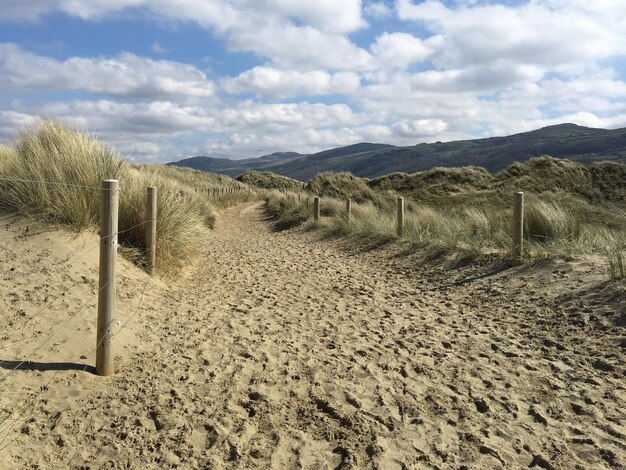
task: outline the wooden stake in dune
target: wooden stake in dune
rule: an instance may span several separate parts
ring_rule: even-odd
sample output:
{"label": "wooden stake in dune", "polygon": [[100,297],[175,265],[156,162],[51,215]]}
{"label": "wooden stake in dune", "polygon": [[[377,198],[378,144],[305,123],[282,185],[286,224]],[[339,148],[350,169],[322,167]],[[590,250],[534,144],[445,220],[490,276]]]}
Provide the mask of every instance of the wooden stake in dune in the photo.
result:
{"label": "wooden stake in dune", "polygon": [[146,250],[148,266],[148,272],[151,276],[155,274],[156,256],[156,246],[157,224],[157,187],[147,187],[147,216],[146,239]]}
{"label": "wooden stake in dune", "polygon": [[348,223],[350,222],[352,209],[352,202],[351,198],[347,198],[346,203],[346,219]]}
{"label": "wooden stake in dune", "polygon": [[112,345],[112,328],[115,315],[116,290],[115,281],[115,274],[118,239],[118,218],[119,184],[117,180],[105,180],[102,184],[102,213],[100,237],[99,284],[97,330],[96,373],[101,376],[110,376],[114,371]]}
{"label": "wooden stake in dune", "polygon": [[514,194],[513,209],[512,238],[513,242],[512,253],[512,266],[520,266],[523,262],[523,241],[524,219],[524,192],[517,192]]}
{"label": "wooden stake in dune", "polygon": [[400,238],[404,236],[405,227],[404,218],[404,197],[397,197],[397,234]]}
{"label": "wooden stake in dune", "polygon": [[313,209],[314,223],[318,223],[320,219],[320,198],[318,197],[314,197],[313,205]]}

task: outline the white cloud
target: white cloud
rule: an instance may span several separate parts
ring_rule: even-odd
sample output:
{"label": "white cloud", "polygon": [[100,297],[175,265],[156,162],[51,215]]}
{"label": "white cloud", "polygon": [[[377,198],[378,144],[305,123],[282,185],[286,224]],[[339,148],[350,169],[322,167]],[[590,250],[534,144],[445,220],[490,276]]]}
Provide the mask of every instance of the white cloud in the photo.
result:
{"label": "white cloud", "polygon": [[345,33],[357,30],[367,25],[361,15],[361,0],[317,0],[313,1],[291,0],[256,0],[251,3],[255,9],[260,9],[266,13],[279,14],[285,17],[296,17],[318,29],[336,33]]}
{"label": "white cloud", "polygon": [[[216,77],[217,86],[198,66],[173,61],[159,60],[124,52],[105,57],[76,57],[60,60],[31,53],[13,44],[0,44],[0,138],[7,140],[16,126],[30,122],[34,116],[45,114],[94,131],[115,143],[121,151],[145,159],[169,160],[200,153],[243,156],[257,155],[256,149],[311,151],[368,140],[402,144],[516,132],[565,121],[601,127],[626,126],[626,85],[621,74],[610,68],[611,59],[626,56],[626,2],[619,0],[529,0],[499,6],[495,0],[417,1],[320,0],[312,3],[299,0],[31,0],[0,0],[2,19],[35,20],[54,10],[90,21],[102,21],[121,12],[163,22],[193,22],[210,31],[226,50],[253,52],[261,64],[231,77]],[[93,100],[54,102],[39,93],[73,91],[97,95]],[[153,54],[167,52],[161,42],[152,43]],[[324,103],[338,99],[336,104],[309,103],[325,94]],[[249,93],[256,98],[243,101],[238,95]],[[364,16],[373,22],[369,31]],[[401,25],[392,14],[406,21]]]}
{"label": "white cloud", "polygon": [[359,76],[350,72],[341,72],[333,74],[321,70],[306,72],[300,72],[296,70],[283,70],[265,66],[258,66],[241,74],[235,78],[225,79],[222,84],[225,90],[232,94],[251,93],[262,96],[268,96],[274,98],[284,98],[300,96],[310,96],[337,93],[352,93],[360,86]]}
{"label": "white cloud", "polygon": [[121,53],[111,58],[98,57],[94,58],[75,57],[62,61],[33,54],[13,44],[0,44],[0,74],[3,78],[0,89],[22,91],[78,91],[115,97],[136,98],[161,98],[169,96],[212,97],[215,92],[214,84],[206,78],[205,74],[191,65],[176,62],[146,58],[129,53]]}
{"label": "white cloud", "polygon": [[472,66],[462,69],[451,69],[443,71],[432,70],[414,74],[411,78],[412,88],[418,90],[426,90],[456,93],[470,91],[478,93],[493,92],[519,83],[534,82],[542,78],[545,70],[533,65],[517,64],[502,60],[491,64]]}
{"label": "white cloud", "polygon": [[[371,54],[353,43],[346,37],[342,35],[325,33],[308,25],[300,26],[277,21],[273,24],[259,25],[251,22],[247,27],[242,27],[229,35],[229,43],[232,49],[243,51],[253,51],[283,68],[295,68],[303,70],[313,70],[321,68],[333,70],[366,70],[371,68]],[[264,22],[269,24],[269,19]]]}
{"label": "white cloud", "polygon": [[421,119],[419,120],[404,120],[394,123],[392,127],[393,132],[399,136],[417,139],[427,137],[437,136],[444,132],[447,128],[447,123],[440,119]]}
{"label": "white cloud", "polygon": [[38,116],[14,110],[0,110],[0,142],[10,143],[15,133],[15,131],[31,124],[36,120]]}
{"label": "white cloud", "polygon": [[438,37],[428,41],[424,41],[410,34],[398,32],[396,33],[385,33],[377,38],[371,48],[379,68],[385,69],[392,68],[397,68],[406,69],[411,63],[423,61],[431,56],[434,51],[431,44],[438,42]]}
{"label": "white cloud", "polygon": [[[289,149],[320,148],[321,142],[306,140],[305,136],[312,132],[332,133],[333,129],[359,126],[365,118],[356,114],[345,104],[326,105],[318,103],[281,103],[269,104],[248,100],[225,107],[213,107],[182,105],[169,101],[122,103],[110,100],[80,101],[39,104],[15,103],[22,111],[8,110],[0,111],[0,138],[8,143],[16,129],[42,115],[59,119],[76,128],[93,131],[116,146],[121,153],[137,157],[169,161],[173,151],[177,155],[189,149],[186,138],[204,135],[214,135],[224,155],[245,156],[254,155],[262,140],[275,142],[276,146],[267,148],[268,152],[278,149]],[[245,145],[241,145],[241,139],[248,139],[257,136]]]}
{"label": "white cloud", "polygon": [[367,1],[364,6],[363,9],[365,15],[378,18],[387,17],[391,16],[393,14],[393,10],[386,3],[382,1]]}
{"label": "white cloud", "polygon": [[156,41],[152,43],[151,48],[152,52],[156,53],[157,54],[164,54],[168,52],[168,49],[161,45],[159,41]]}
{"label": "white cloud", "polygon": [[69,15],[89,20],[97,20],[116,12],[131,8],[144,8],[157,14],[180,19],[195,21],[201,24],[219,27],[220,19],[224,27],[232,27],[236,16],[246,14],[252,11],[261,16],[269,15],[286,17],[294,17],[321,30],[337,33],[345,33],[354,31],[367,25],[361,14],[361,0],[317,0],[313,2],[306,2],[299,0],[127,0],[29,0],[2,0],[2,16],[9,19],[32,21],[38,20],[41,16],[55,10],[61,11]]}
{"label": "white cloud", "polygon": [[[312,69],[323,67],[338,69],[365,69],[370,58],[368,52],[353,44],[345,35],[367,25],[361,14],[361,0],[317,0],[313,2],[293,0],[110,0],[105,2],[98,0],[40,0],[26,7],[20,0],[5,0],[2,14],[6,19],[35,20],[47,13],[56,10],[88,20],[99,20],[111,14],[133,7],[140,7],[154,15],[170,20],[193,21],[225,37],[232,49],[254,52],[284,66],[302,66]],[[296,23],[292,18],[297,18],[302,25]]]}
{"label": "white cloud", "polygon": [[589,2],[553,0],[532,0],[519,6],[510,6],[487,4],[449,8],[442,1],[428,0],[416,4],[409,0],[398,0],[397,6],[400,19],[420,21],[424,26],[441,35],[444,39],[436,61],[442,67],[461,67],[469,65],[485,64],[500,60],[553,67],[560,64],[601,59],[626,52],[626,44],[623,40],[623,20],[626,14],[626,3],[613,0],[594,2],[591,8]]}

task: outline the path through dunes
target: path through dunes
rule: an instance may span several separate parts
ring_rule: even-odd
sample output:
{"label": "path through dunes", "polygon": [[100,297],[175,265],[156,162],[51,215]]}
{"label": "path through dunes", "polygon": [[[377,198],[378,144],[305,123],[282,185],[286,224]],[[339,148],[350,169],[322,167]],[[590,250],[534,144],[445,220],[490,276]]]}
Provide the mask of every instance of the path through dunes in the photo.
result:
{"label": "path through dunes", "polygon": [[[216,231],[208,237],[202,262],[173,286],[147,298],[149,304],[133,328],[138,342],[113,379],[82,378],[81,392],[55,422],[32,427],[15,442],[10,454],[16,469],[38,464],[47,469],[72,460],[71,466],[95,468],[299,468],[577,468],[624,468],[626,459],[624,400],[623,329],[609,324],[619,307],[604,307],[595,290],[579,296],[584,274],[594,266],[571,263],[557,270],[519,268],[484,275],[478,268],[460,267],[447,274],[443,265],[416,266],[386,250],[354,255],[301,230],[275,233],[264,219],[261,205],[225,210]],[[32,413],[53,414],[44,394]]]}

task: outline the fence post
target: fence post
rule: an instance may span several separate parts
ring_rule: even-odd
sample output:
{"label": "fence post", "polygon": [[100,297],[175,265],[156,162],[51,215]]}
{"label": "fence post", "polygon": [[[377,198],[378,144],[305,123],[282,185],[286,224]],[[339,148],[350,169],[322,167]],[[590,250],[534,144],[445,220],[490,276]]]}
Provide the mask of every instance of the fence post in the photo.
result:
{"label": "fence post", "polygon": [[351,198],[347,198],[346,203],[346,216],[347,222],[350,222],[351,216],[352,206],[352,202]]}
{"label": "fence post", "polygon": [[313,205],[313,209],[314,221],[315,223],[319,222],[320,216],[320,198],[318,197],[314,197]]}
{"label": "fence post", "polygon": [[102,214],[100,234],[99,285],[98,304],[97,333],[96,374],[102,376],[108,376],[114,373],[112,346],[112,325],[115,315],[115,303],[116,299],[115,276],[116,259],[118,240],[118,222],[119,182],[115,180],[104,180],[102,184]]}
{"label": "fence post", "polygon": [[146,244],[148,260],[148,272],[151,276],[155,274],[156,254],[157,217],[157,187],[147,187],[147,215],[148,221],[146,233]]}
{"label": "fence post", "polygon": [[512,257],[512,266],[520,266],[523,262],[523,241],[524,219],[524,192],[517,192],[514,194],[513,213],[513,221],[512,228],[513,232],[512,237],[513,242]]}
{"label": "fence post", "polygon": [[404,198],[399,196],[397,199],[397,234],[400,238],[404,236]]}

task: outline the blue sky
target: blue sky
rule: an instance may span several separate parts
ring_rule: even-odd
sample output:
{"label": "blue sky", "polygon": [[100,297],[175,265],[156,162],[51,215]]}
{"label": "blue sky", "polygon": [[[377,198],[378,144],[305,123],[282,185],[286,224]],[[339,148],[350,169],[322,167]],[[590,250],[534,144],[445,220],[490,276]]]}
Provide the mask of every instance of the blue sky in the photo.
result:
{"label": "blue sky", "polygon": [[362,141],[386,142],[398,145],[508,134],[563,122],[606,128],[626,127],[626,2],[619,0],[531,0],[527,1],[435,0],[315,0],[81,0],[0,0],[0,142],[11,144],[15,131],[43,116],[58,118],[71,126],[92,132],[135,161],[164,162],[199,154],[235,158],[291,150],[305,153]]}

